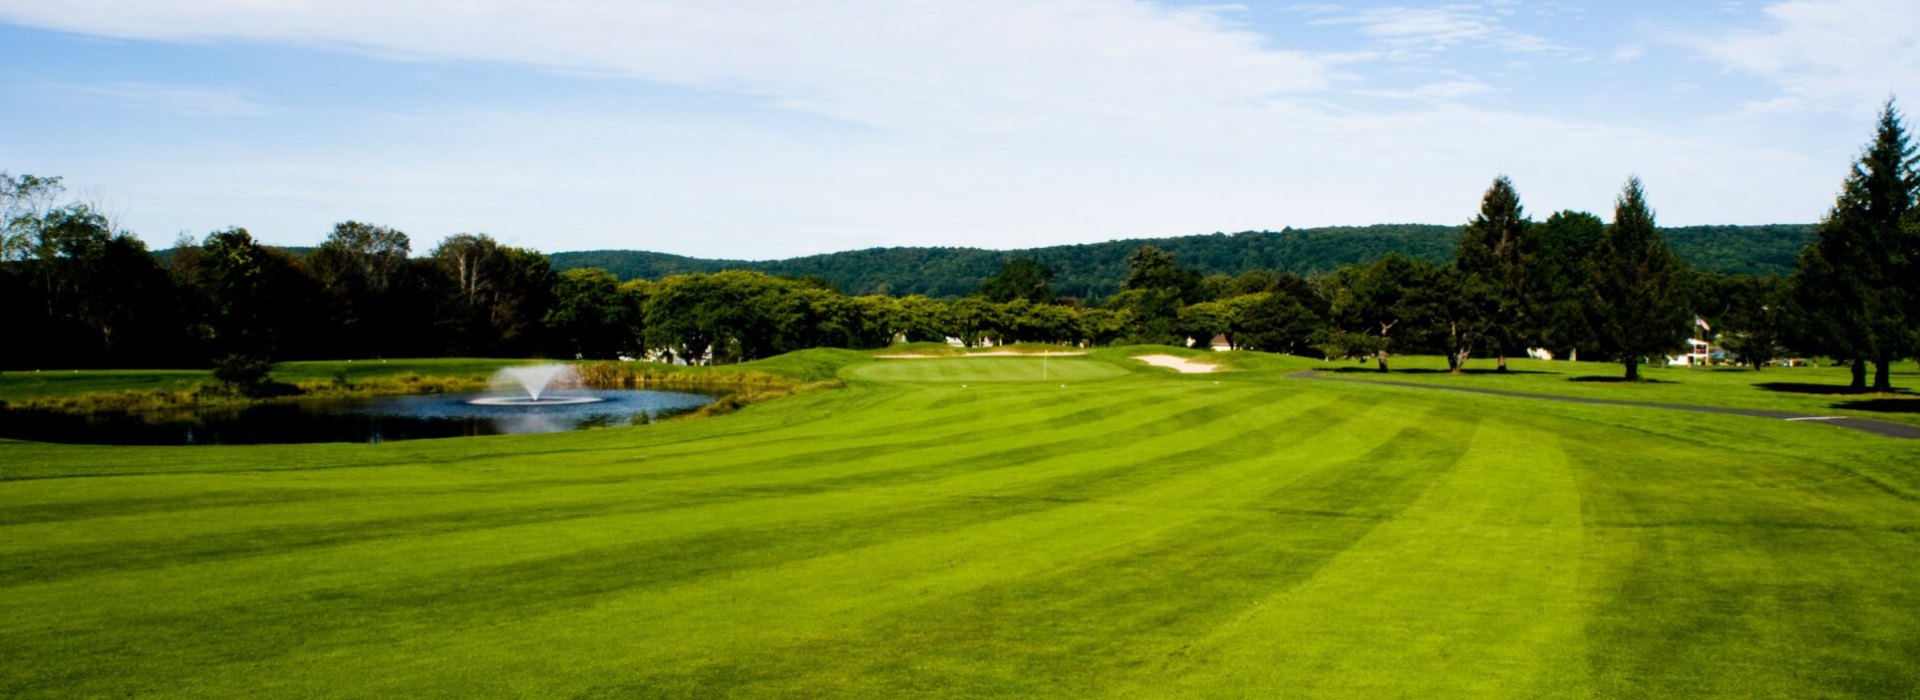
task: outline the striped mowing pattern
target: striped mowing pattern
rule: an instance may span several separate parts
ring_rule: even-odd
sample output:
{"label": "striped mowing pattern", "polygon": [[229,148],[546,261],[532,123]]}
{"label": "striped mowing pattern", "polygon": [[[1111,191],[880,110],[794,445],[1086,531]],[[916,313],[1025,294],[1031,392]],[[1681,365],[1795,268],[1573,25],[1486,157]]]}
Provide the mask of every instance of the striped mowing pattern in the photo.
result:
{"label": "striped mowing pattern", "polygon": [[[1070,379],[1041,382],[1026,357],[861,365],[850,388],[793,397],[723,418],[572,434],[353,445],[114,449],[0,443],[0,631],[0,696],[873,696],[1732,696],[1913,695],[1920,680],[1920,498],[1912,448],[1710,415],[1677,428],[1624,408],[1529,405],[1389,387],[1327,385],[1254,372],[1179,378],[1090,359],[1055,360]],[[1761,431],[1716,443],[1709,435]]]}

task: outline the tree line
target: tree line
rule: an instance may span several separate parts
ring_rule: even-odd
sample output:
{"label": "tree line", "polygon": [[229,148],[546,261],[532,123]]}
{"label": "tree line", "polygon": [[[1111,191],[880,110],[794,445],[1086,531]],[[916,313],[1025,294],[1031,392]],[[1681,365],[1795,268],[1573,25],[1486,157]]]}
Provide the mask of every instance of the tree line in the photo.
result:
{"label": "tree line", "polygon": [[[1129,254],[1147,244],[1173,254],[1202,273],[1233,276],[1252,271],[1286,272],[1303,275],[1323,275],[1347,264],[1370,262],[1391,251],[1441,265],[1453,258],[1461,231],[1459,226],[1419,224],[1382,224],[1367,226],[1339,226],[1123,240],[1007,251],[957,247],[895,247],[848,251],[769,261],[704,259],[644,251],[618,250],[560,252],[551,255],[556,269],[602,268],[624,279],[657,279],[672,275],[733,269],[755,270],[779,276],[818,277],[851,294],[924,295],[948,299],[973,293],[980,281],[1014,259],[1030,259],[1054,270],[1053,288],[1062,295],[1093,303],[1117,293],[1127,272]],[[1700,269],[1725,274],[1787,274],[1793,269],[1795,253],[1813,238],[1815,226],[1806,223],[1750,226],[1692,226],[1660,229],[1680,257]]]}
{"label": "tree line", "polygon": [[1397,353],[1441,354],[1456,371],[1473,357],[1491,357],[1502,371],[1507,358],[1537,347],[1589,359],[1619,359],[1632,379],[1642,362],[1676,352],[1709,317],[1721,345],[1755,367],[1785,354],[1834,357],[1853,366],[1855,387],[1889,388],[1888,365],[1919,350],[1920,223],[1913,149],[1891,100],[1880,116],[1875,138],[1851,169],[1837,200],[1795,259],[1792,274],[1731,274],[1693,269],[1673,251],[1637,178],[1623,185],[1609,223],[1587,212],[1559,211],[1538,222],[1527,216],[1513,182],[1498,176],[1443,261],[1391,252],[1315,274],[1276,269],[1205,273],[1160,245],[1136,245],[1126,257],[1114,293],[1098,299],[1058,287],[1058,269],[1035,257],[1005,260],[959,296],[843,294],[824,278],[743,270],[704,271],[627,280],[597,267],[558,271],[548,256],[473,233],[450,236],[419,257],[404,232],[349,220],[304,255],[263,245],[239,227],[181,240],[163,259],[86,203],[59,204],[60,179],[0,173],[0,292],[14,311],[16,331],[0,353],[4,367],[197,366],[235,356],[281,359],[464,355],[646,358],[715,363],[745,361],[809,347],[875,348],[901,340],[962,343],[1203,344],[1219,339],[1235,348],[1335,358],[1367,357],[1385,372]]}

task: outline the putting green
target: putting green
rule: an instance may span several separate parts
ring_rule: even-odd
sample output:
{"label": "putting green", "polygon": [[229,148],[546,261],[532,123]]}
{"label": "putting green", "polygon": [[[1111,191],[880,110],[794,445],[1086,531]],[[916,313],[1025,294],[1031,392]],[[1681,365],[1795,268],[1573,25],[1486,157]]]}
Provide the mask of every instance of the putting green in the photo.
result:
{"label": "putting green", "polygon": [[1024,357],[991,356],[927,359],[887,359],[860,366],[851,372],[854,377],[877,381],[925,383],[1037,382],[1044,381],[1071,382],[1110,378],[1128,374],[1127,370],[1107,362],[1079,357]]}

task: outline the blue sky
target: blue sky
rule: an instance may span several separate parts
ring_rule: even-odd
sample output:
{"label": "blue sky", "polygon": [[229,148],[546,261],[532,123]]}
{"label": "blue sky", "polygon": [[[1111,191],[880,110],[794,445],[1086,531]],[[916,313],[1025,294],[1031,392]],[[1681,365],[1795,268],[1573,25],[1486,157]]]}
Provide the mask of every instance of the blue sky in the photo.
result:
{"label": "blue sky", "polygon": [[895,244],[1017,248],[1133,237],[1344,224],[1465,222],[1494,175],[1510,175],[1532,215],[1577,208],[1606,216],[1623,180],[1639,174],[1663,225],[1812,222],[1824,213],[1888,95],[1920,102],[1920,13],[1909,0],[1796,0],[1781,2],[1188,3],[1093,0],[927,2],[355,0],[262,3],[255,0],[0,0],[0,171],[64,176],[71,193],[95,203],[155,246],[237,225],[276,245],[314,245],[340,220],[378,222],[409,232],[419,253],[450,233],[477,232],[546,251],[626,248],[752,260]]}

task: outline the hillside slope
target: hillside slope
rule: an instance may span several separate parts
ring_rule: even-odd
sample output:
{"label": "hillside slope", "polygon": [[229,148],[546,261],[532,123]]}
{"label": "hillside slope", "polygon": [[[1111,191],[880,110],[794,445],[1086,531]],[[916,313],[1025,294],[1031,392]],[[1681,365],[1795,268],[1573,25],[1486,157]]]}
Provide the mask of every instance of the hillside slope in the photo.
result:
{"label": "hillside slope", "polygon": [[[940,298],[969,294],[1010,259],[1033,258],[1055,270],[1053,288],[1061,294],[1093,299],[1116,293],[1126,273],[1128,253],[1148,243],[1174,253],[1180,262],[1206,273],[1234,275],[1251,270],[1273,270],[1308,274],[1328,271],[1347,263],[1370,261],[1391,251],[1440,263],[1450,258],[1458,237],[1458,227],[1420,224],[1393,224],[1358,227],[1332,227],[1126,240],[1005,251],[958,247],[899,247],[866,249],[778,260],[716,260],[630,250],[560,252],[550,255],[557,269],[604,268],[624,279],[653,279],[678,274],[740,268],[790,276],[818,276],[849,294],[924,294]],[[1813,225],[1706,226],[1665,229],[1677,254],[1702,269],[1725,273],[1783,274],[1791,270],[1795,254],[1813,235]]]}

